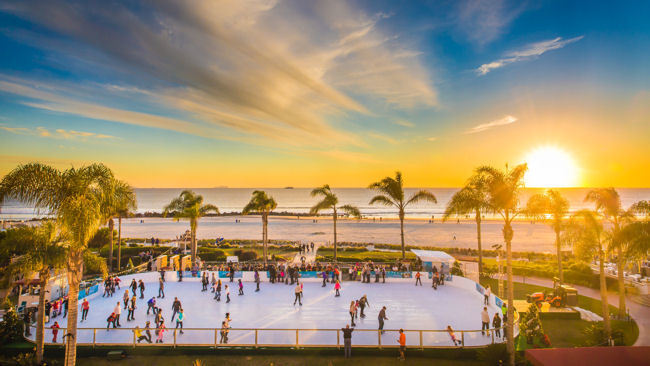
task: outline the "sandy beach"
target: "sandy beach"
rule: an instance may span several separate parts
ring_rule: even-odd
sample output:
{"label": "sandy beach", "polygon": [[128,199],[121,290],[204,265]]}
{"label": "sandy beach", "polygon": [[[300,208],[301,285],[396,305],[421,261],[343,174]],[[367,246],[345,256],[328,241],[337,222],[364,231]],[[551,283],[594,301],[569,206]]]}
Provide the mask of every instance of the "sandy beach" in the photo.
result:
{"label": "sandy beach", "polygon": [[[473,220],[461,220],[459,224],[454,220],[443,223],[438,219],[433,223],[420,219],[405,220],[405,237],[407,245],[442,247],[457,247],[476,248],[476,226]],[[295,240],[309,242],[327,243],[332,241],[332,219],[321,217],[315,222],[310,218],[271,217],[269,221],[269,238],[277,240]],[[337,229],[338,241],[400,244],[399,220],[347,220],[337,220]],[[260,216],[230,216],[226,217],[206,217],[199,221],[197,236],[200,239],[223,237],[227,239],[260,239],[262,227]],[[123,219],[122,230],[123,237],[137,238],[154,237],[172,240],[189,228],[189,222],[163,218]],[[514,223],[513,251],[554,252],[554,234],[549,226],[542,223],[531,224],[528,220]],[[482,235],[484,248],[489,249],[493,244],[502,243],[502,222],[497,220],[487,220],[482,223]]]}

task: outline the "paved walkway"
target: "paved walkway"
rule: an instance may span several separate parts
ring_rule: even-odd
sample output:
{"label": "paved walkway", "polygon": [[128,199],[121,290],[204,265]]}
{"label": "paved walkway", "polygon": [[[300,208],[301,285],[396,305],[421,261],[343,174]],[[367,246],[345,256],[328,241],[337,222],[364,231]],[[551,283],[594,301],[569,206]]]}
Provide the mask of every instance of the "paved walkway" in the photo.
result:
{"label": "paved walkway", "polygon": [[[634,346],[650,346],[650,307],[644,306],[633,301],[629,295],[626,298],[626,305],[630,315],[637,323],[639,330],[639,336]],[[553,288],[553,281],[549,279],[533,277],[512,276],[515,282],[519,282]],[[579,294],[585,296],[600,300],[600,290],[572,284],[571,286],[577,289]],[[612,305],[618,307],[618,293],[609,291],[608,294],[608,302]]]}
{"label": "paved walkway", "polygon": [[314,263],[316,259],[316,254],[321,244],[315,243],[314,244],[314,248],[312,251],[311,249],[306,253],[302,253],[298,252],[294,257],[291,263],[295,265],[300,265],[302,264],[301,257],[305,256],[305,262],[306,264],[310,263]]}

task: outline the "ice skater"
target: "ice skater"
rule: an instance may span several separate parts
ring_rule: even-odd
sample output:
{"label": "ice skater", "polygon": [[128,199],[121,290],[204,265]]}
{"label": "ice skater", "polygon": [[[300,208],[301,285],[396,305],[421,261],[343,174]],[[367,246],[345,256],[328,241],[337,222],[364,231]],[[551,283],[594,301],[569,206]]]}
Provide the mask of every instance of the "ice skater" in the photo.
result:
{"label": "ice skater", "polygon": [[[135,320],[134,317],[135,304],[134,302],[130,302],[130,303],[128,306],[128,308],[127,321],[134,320]],[[129,303],[128,300],[124,303]]]}
{"label": "ice skater", "polygon": [[489,301],[491,293],[491,287],[488,285],[486,288],[484,295],[484,305],[489,305]]}
{"label": "ice skater", "polygon": [[179,301],[177,297],[175,297],[173,302],[172,307],[173,312],[171,317],[171,321],[173,322],[176,314],[179,312],[182,306],[180,300]]}
{"label": "ice skater", "polygon": [[399,329],[399,337],[397,341],[399,344],[399,359],[404,362],[405,358],[406,342],[406,337],[404,332],[403,329]]}
{"label": "ice skater", "polygon": [[230,301],[230,290],[228,285],[225,285],[225,289],[223,290],[225,290],[226,298],[226,303],[229,303]]}
{"label": "ice skater", "polygon": [[57,337],[60,327],[57,321],[55,321],[53,325],[50,327],[52,330],[53,339],[52,342],[55,343],[57,342]]}
{"label": "ice skater", "polygon": [[157,298],[153,297],[147,301],[148,308],[147,311],[147,315],[149,315],[149,311],[152,310],[154,315],[156,314],[156,299]]}
{"label": "ice skater", "polygon": [[418,284],[418,282],[420,286],[422,286],[421,277],[421,273],[418,271],[415,276],[416,278],[415,286],[419,285]]}
{"label": "ice skater", "polygon": [[294,304],[293,304],[295,307],[296,302],[299,302],[299,305],[302,306],[301,297],[302,292],[302,288],[300,284],[296,284],[295,291],[294,289],[295,295]]}
{"label": "ice skater", "polygon": [[144,295],[145,287],[144,283],[141,278],[139,281],[140,297],[142,299],[144,299]]}
{"label": "ice skater", "polygon": [[489,314],[487,310],[487,307],[484,307],[482,312],[481,313],[482,329],[480,334],[485,335],[485,331],[487,330],[487,334],[489,335],[489,331],[490,319]]}
{"label": "ice skater", "polygon": [[337,279],[336,281],[335,286],[335,297],[339,297],[340,295],[341,284],[340,283]]}
{"label": "ice skater", "polygon": [[364,311],[365,307],[370,305],[366,295],[364,294],[359,301],[360,312],[360,316],[361,318],[365,318],[365,314]]}
{"label": "ice skater", "polygon": [[381,310],[378,315],[379,327],[378,329],[382,332],[380,333],[383,334],[385,333],[383,329],[384,327],[384,321],[388,319],[386,315],[386,306],[383,306]]}
{"label": "ice skater", "polygon": [[240,296],[244,295],[243,286],[242,280],[240,279],[238,279],[238,283],[239,291],[238,295]]}
{"label": "ice skater", "polygon": [[255,292],[259,292],[260,290],[260,276],[258,270],[255,270],[254,275],[254,279],[256,284],[256,288]]}
{"label": "ice skater", "polygon": [[89,303],[87,299],[85,297],[84,299],[81,306],[82,308],[82,317],[81,321],[87,320],[86,319],[88,314],[89,308]]}
{"label": "ice skater", "polygon": [[461,343],[456,337],[454,331],[450,325],[447,326],[447,331],[452,341],[455,346],[460,345]]}
{"label": "ice skater", "polygon": [[212,286],[211,292],[215,292],[215,289],[216,279],[214,271],[211,275],[211,288]]}
{"label": "ice skater", "polygon": [[327,273],[324,269],[321,274],[323,279],[322,286],[322,287],[326,287],[327,278],[328,276],[327,277]]}
{"label": "ice skater", "polygon": [[159,278],[159,289],[158,298],[163,298],[165,297],[164,290],[164,281],[161,276],[161,278]]}
{"label": "ice skater", "polygon": [[355,321],[354,323],[356,310],[356,305],[355,301],[351,301],[349,312],[349,313],[351,317],[351,326],[354,327],[356,326]]}
{"label": "ice skater", "polygon": [[156,340],[156,343],[163,343],[163,337],[166,327],[164,323],[164,321],[162,321],[157,327],[158,336]]}
{"label": "ice skater", "polygon": [[121,327],[120,321],[120,317],[122,309],[120,305],[120,302],[118,301],[113,311],[115,315],[117,327]]}
{"label": "ice skater", "polygon": [[226,321],[222,321],[222,324],[220,334],[220,343],[222,343],[224,344],[228,342],[228,329],[229,327]]}
{"label": "ice skater", "polygon": [[494,316],[492,320],[492,326],[493,326],[496,337],[501,337],[501,327],[502,321],[500,317],[498,312],[495,312]]}
{"label": "ice skater", "polygon": [[131,290],[134,295],[137,293],[137,289],[138,285],[135,279],[136,278],[133,278],[130,285]]}
{"label": "ice skater", "polygon": [[185,333],[183,332],[183,328],[184,312],[182,308],[181,308],[178,313],[178,317],[176,321],[176,329],[180,327],[180,329],[181,329],[179,333],[181,334]]}
{"label": "ice skater", "polygon": [[128,303],[129,298],[130,298],[128,289],[126,290],[125,291],[123,297],[124,309],[127,309]]}
{"label": "ice skater", "polygon": [[222,284],[220,279],[219,279],[216,286],[214,299],[219,302],[221,298],[221,294]]}
{"label": "ice skater", "polygon": [[107,328],[106,326],[107,331],[108,331],[111,324],[113,325],[113,328],[116,328],[115,318],[116,319],[115,313],[111,313],[107,319]]}

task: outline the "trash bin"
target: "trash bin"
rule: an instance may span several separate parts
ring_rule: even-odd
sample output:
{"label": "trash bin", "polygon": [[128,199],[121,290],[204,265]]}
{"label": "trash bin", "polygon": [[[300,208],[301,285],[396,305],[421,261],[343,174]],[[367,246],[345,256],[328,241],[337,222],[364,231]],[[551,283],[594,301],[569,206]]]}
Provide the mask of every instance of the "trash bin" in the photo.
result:
{"label": "trash bin", "polygon": [[562,287],[564,292],[565,300],[567,306],[577,306],[578,304],[578,293],[577,289],[564,285]]}

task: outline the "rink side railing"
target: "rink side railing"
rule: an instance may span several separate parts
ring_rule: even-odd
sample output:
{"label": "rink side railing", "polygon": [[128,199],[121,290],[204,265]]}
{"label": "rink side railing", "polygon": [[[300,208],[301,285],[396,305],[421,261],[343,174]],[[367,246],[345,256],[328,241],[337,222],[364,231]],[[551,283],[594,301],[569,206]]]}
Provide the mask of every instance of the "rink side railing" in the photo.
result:
{"label": "rink side railing", "polygon": [[[152,344],[146,341],[139,342],[133,328],[77,328],[77,336],[83,335],[84,341],[78,341],[77,346],[90,346],[147,347],[205,347],[216,348],[239,347],[257,348],[261,347],[302,348],[342,348],[344,344],[342,329],[298,329],[276,328],[228,328],[229,342],[221,343],[221,328],[171,328],[165,329],[162,343],[156,343],[157,335],[155,328],[150,328]],[[447,330],[404,330],[407,342],[407,348],[416,349],[445,348],[481,348],[492,344],[505,342],[504,333],[505,327],[496,329],[492,328],[485,331],[488,335],[482,335],[482,330],[453,330],[458,343],[454,344]],[[352,337],[352,348],[390,348],[399,347],[397,340],[399,336],[399,329],[387,329],[383,331],[376,329],[354,329]],[[61,336],[66,334],[66,328],[59,328],[57,343],[51,342],[52,331],[46,327],[44,336],[46,345],[64,345]],[[194,332],[200,332],[202,341],[197,344],[196,339],[186,341],[182,339]],[[309,340],[315,333],[320,335],[317,340]],[[88,332],[92,332],[92,342],[88,341]],[[114,339],[106,340],[104,335],[112,335]],[[143,336],[147,334],[143,328],[139,328]],[[114,332],[120,333],[117,340]],[[496,335],[496,330],[500,331],[500,337]],[[325,338],[331,341],[322,342]]]}

